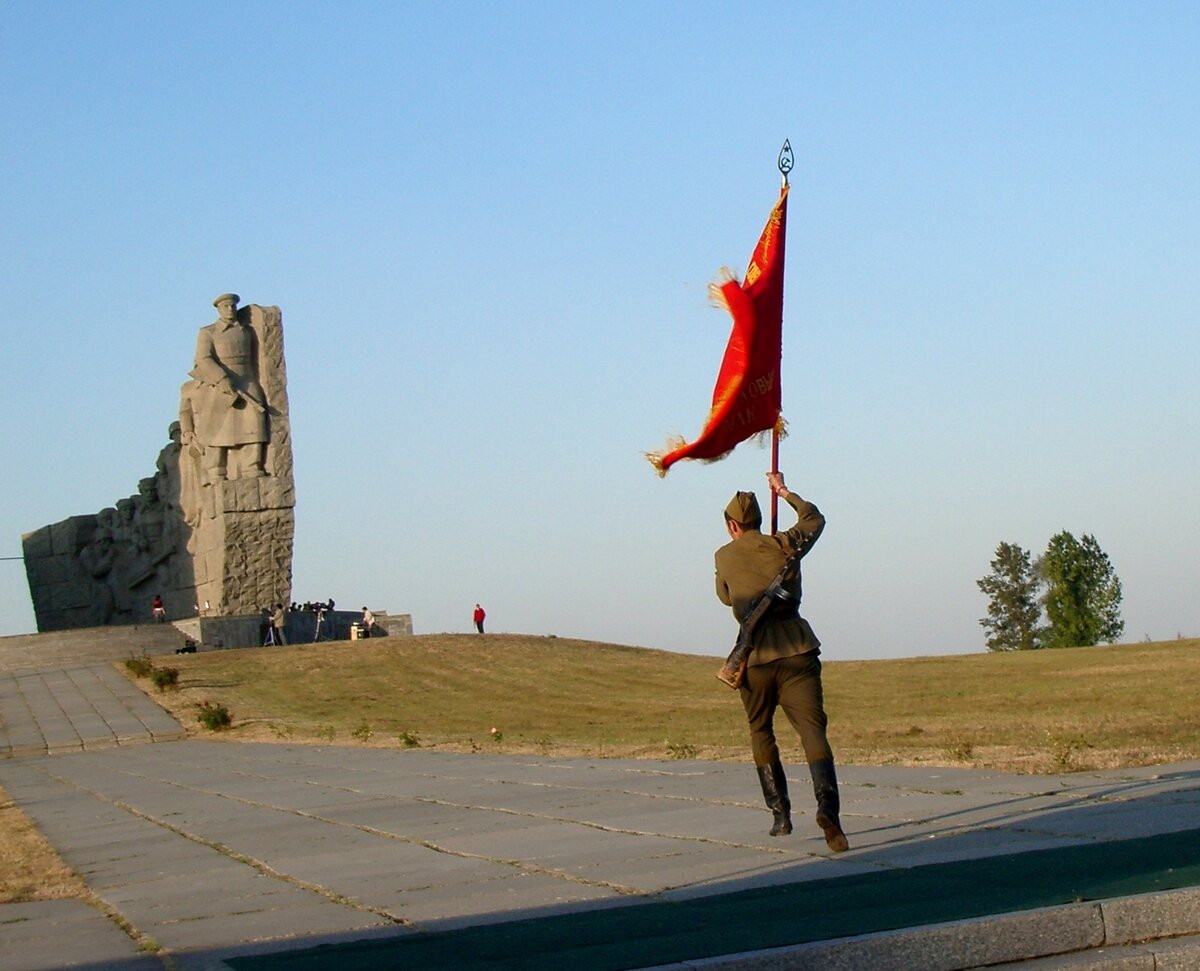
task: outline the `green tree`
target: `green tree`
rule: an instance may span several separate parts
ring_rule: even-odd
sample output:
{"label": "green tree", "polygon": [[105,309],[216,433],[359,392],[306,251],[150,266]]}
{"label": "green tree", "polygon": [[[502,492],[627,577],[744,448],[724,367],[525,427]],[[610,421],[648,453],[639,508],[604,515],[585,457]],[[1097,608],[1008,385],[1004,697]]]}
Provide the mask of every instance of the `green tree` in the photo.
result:
{"label": "green tree", "polygon": [[1037,597],[1040,581],[1034,571],[1030,554],[1018,545],[1002,542],[997,548],[995,557],[991,562],[991,574],[977,581],[977,586],[989,598],[988,615],[978,622],[987,630],[986,645],[992,651],[1030,650],[1041,647],[1039,622],[1041,610]]}
{"label": "green tree", "polygon": [[1048,623],[1043,636],[1045,647],[1072,647],[1114,642],[1125,630],[1120,614],[1122,587],[1109,560],[1092,535],[1086,534],[1078,541],[1070,532],[1064,531],[1052,537],[1045,553],[1035,564],[1036,573],[1047,586],[1042,599]]}

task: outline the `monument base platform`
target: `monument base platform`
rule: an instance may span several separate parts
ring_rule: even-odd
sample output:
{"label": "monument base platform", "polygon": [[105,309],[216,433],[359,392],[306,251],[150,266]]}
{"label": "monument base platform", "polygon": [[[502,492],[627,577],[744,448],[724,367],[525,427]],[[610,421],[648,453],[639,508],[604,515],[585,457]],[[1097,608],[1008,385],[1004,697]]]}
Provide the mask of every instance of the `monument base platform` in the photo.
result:
{"label": "monument base platform", "polygon": [[[267,642],[269,625],[265,613],[243,615],[189,618],[174,621],[173,626],[204,649],[231,649],[263,646]],[[362,619],[359,611],[326,611],[318,617],[317,612],[296,610],[287,613],[284,634],[287,644],[291,645],[351,639],[352,627],[356,627]],[[404,636],[413,634],[411,614],[376,613],[371,636]]]}

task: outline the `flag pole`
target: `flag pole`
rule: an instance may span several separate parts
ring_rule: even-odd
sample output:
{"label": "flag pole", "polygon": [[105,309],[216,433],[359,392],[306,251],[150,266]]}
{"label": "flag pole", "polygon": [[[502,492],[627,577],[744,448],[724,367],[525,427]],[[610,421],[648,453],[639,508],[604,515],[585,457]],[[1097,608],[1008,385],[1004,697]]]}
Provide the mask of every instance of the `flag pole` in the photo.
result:
{"label": "flag pole", "polygon": [[[782,182],[781,191],[789,186],[788,175],[794,164],[794,158],[790,143],[786,138],[777,160],[777,165],[781,174]],[[771,471],[776,474],[779,470],[779,445],[780,439],[778,419],[772,431]],[[771,533],[775,534],[778,530],[778,495],[772,490],[771,495]],[[782,339],[782,318],[781,320],[781,341]]]}

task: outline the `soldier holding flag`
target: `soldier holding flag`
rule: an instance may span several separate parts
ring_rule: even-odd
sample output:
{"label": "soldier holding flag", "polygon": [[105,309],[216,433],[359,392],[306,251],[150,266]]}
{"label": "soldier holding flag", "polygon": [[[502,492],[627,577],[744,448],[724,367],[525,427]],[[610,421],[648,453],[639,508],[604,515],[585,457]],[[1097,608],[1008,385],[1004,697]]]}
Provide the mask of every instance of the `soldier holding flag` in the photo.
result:
{"label": "soldier holding flag", "polygon": [[[815,506],[789,491],[779,470],[779,441],[785,428],[781,413],[782,313],[788,185],[787,176],[794,162],[789,142],[785,142],[778,161],[784,182],[741,283],[730,275],[710,288],[714,301],[731,312],[733,327],[718,374],[709,415],[699,435],[691,442],[673,440],[664,451],[646,455],[662,477],[679,460],[716,461],[752,436],[772,435],[772,463],[768,478],[772,495],[770,535],[761,532],[762,516],[753,492],[738,492],[724,511],[730,542],[715,553],[717,597],[732,608],[741,628],[737,646],[717,677],[738,688],[750,726],[752,751],[765,801],[775,816],[770,836],[792,833],[787,785],[773,729],[773,716],[780,706],[800,736],[817,800],[817,821],[831,850],[839,853],[850,848],[840,823],[840,801],[832,754],[826,734],[818,638],[798,612],[800,589],[799,560],[818,539],[826,522]],[[776,508],[781,497],[798,513],[797,525],[781,533],[776,533]]]}
{"label": "soldier holding flag", "polygon": [[798,610],[801,594],[800,559],[813,547],[826,524],[818,508],[788,489],[780,472],[767,474],[771,491],[793,507],[799,519],[791,529],[767,537],[761,531],[762,516],[754,492],[737,492],[724,511],[730,542],[715,552],[717,598],[731,607],[740,624],[785,564],[789,564],[784,583],[789,596],[772,607],[753,631],[747,666],[738,688],[750,728],[752,752],[764,798],[775,819],[769,835],[789,835],[792,831],[787,783],[772,725],[777,708],[781,708],[802,741],[817,802],[816,823],[822,828],[828,846],[837,853],[850,848],[840,825],[840,801],[832,752],[826,734],[827,717],[824,710],[818,638]]}

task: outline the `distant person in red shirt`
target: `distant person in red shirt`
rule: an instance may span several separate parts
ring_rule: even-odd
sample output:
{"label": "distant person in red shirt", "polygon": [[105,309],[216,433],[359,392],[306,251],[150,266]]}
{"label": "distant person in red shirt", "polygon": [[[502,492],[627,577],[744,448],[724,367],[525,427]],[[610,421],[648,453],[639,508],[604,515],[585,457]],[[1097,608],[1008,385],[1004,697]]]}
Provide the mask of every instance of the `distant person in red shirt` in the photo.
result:
{"label": "distant person in red shirt", "polygon": [[473,620],[478,633],[484,633],[484,621],[487,614],[478,602],[474,607]]}
{"label": "distant person in red shirt", "polygon": [[152,604],[152,614],[156,622],[161,622],[165,621],[165,607],[161,595],[155,595]]}

